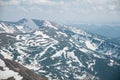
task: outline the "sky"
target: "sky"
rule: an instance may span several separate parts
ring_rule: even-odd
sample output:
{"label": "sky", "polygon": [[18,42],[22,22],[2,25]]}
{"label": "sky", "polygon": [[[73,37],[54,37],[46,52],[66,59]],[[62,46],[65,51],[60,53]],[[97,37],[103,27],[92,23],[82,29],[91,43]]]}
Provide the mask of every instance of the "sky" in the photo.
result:
{"label": "sky", "polygon": [[28,18],[37,19],[48,20],[53,21],[58,23],[71,24],[88,23],[100,23],[98,24],[105,23],[120,23],[120,0],[0,0],[0,20],[15,21],[19,20],[23,18]]}

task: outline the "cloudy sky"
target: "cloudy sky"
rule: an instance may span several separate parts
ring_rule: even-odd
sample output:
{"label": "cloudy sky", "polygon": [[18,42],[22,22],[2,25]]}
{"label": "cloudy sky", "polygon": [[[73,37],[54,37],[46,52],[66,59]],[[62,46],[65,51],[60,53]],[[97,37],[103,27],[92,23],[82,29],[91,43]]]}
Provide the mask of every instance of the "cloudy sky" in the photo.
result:
{"label": "cloudy sky", "polygon": [[50,20],[55,22],[68,24],[75,23],[73,24],[84,23],[120,23],[120,0],[0,0],[0,20],[8,20],[15,21],[25,17],[26,18],[42,19],[46,20]]}

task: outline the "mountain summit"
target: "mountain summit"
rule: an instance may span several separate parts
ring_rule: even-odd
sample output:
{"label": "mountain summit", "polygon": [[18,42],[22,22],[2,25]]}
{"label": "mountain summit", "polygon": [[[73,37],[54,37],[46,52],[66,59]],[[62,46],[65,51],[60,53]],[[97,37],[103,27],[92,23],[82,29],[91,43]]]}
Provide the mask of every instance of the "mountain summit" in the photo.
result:
{"label": "mountain summit", "polygon": [[120,75],[120,45],[116,43],[115,43],[108,39],[99,35],[93,34],[80,29],[74,27],[70,27],[65,25],[61,25],[50,21],[31,19],[23,19],[16,22],[0,22],[0,55],[4,57],[5,58],[13,60],[21,64],[39,74],[41,74],[46,77],[50,80],[102,80],[119,80],[120,78],[119,73]]}

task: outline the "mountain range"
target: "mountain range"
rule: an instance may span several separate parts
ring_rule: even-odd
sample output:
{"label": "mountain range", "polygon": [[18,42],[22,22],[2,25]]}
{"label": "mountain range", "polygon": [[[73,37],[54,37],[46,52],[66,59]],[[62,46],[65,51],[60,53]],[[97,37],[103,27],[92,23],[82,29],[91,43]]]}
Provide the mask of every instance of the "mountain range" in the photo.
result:
{"label": "mountain range", "polygon": [[78,28],[68,26],[60,24],[58,24],[54,22],[45,20],[29,19],[25,18],[15,22],[1,21],[0,22],[0,56],[6,59],[8,59],[16,62],[24,66],[38,74],[39,74],[44,77],[48,78],[48,80],[120,80],[120,44],[118,44],[112,40],[109,39],[100,35],[94,34],[90,32],[85,31]]}
{"label": "mountain range", "polygon": [[77,27],[84,30],[97,34],[105,36],[109,38],[115,38],[120,37],[120,32],[119,34],[120,28],[120,24],[115,23],[117,24],[113,23],[105,24],[96,24],[98,23],[94,24],[92,24],[88,23],[90,24],[86,23],[82,23],[80,24],[68,24],[71,26]]}

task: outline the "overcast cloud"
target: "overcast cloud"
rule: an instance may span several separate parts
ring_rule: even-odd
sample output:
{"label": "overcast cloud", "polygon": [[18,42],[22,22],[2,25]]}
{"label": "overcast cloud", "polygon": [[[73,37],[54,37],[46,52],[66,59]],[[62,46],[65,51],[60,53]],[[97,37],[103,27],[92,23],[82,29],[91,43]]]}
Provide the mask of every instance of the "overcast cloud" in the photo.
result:
{"label": "overcast cloud", "polygon": [[49,20],[60,23],[120,23],[120,0],[0,0],[0,19],[3,20],[18,20],[25,17],[28,18],[33,18]]}

